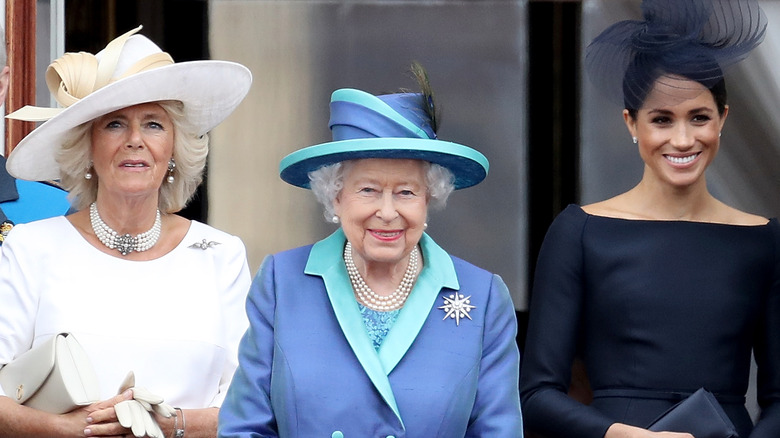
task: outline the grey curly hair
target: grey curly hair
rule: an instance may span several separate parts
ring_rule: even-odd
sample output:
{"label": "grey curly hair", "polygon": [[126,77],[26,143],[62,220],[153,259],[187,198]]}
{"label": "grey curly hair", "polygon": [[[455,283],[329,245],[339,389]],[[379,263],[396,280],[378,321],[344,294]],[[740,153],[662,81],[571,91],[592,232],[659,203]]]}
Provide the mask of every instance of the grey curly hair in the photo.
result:
{"label": "grey curly hair", "polygon": [[[334,202],[343,188],[344,161],[321,167],[309,173],[310,187],[316,198],[324,206],[324,218],[330,223],[335,215]],[[440,165],[424,161],[424,169],[427,188],[427,197],[430,208],[436,210],[444,208],[448,198],[454,189],[454,176],[450,170]]]}
{"label": "grey curly hair", "polygon": [[[200,136],[184,116],[183,103],[176,101],[161,101],[157,103],[167,112],[173,123],[174,140],[173,157],[176,164],[173,183],[162,183],[159,190],[158,208],[165,213],[174,213],[180,211],[192,197],[202,180],[209,147],[209,138],[207,134]],[[60,166],[61,178],[61,185],[70,192],[69,197],[74,207],[79,210],[86,208],[96,200],[99,183],[99,178],[96,174],[90,179],[85,179],[84,175],[91,167],[91,130],[95,119],[72,129],[70,134],[57,153],[57,161]]]}

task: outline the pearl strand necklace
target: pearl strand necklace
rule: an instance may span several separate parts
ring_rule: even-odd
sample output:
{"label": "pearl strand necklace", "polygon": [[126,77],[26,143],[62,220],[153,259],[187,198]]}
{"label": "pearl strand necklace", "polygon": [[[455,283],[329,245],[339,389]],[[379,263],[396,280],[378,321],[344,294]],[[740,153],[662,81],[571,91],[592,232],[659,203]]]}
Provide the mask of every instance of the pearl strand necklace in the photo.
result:
{"label": "pearl strand necklace", "polygon": [[344,259],[350,281],[354,291],[359,301],[369,308],[376,311],[390,311],[399,309],[403,306],[411,291],[416,280],[418,267],[418,250],[416,246],[410,254],[409,261],[406,271],[399,285],[393,293],[387,296],[380,295],[371,289],[367,284],[356,267],[352,255],[352,245],[347,241],[344,252]]}
{"label": "pearl strand necklace", "polygon": [[124,256],[134,251],[139,252],[146,251],[155,245],[160,237],[161,227],[161,216],[158,208],[155,221],[151,229],[135,236],[128,234],[121,235],[106,224],[101,218],[97,210],[96,201],[90,205],[90,219],[93,230],[101,243],[110,249],[117,249]]}

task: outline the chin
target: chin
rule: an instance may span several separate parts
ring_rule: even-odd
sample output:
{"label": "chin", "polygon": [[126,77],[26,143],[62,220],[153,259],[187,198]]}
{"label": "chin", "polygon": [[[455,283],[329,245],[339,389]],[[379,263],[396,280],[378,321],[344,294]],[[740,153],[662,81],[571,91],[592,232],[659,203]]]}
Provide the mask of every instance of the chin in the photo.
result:
{"label": "chin", "polygon": [[697,177],[691,178],[685,177],[687,178],[668,178],[671,185],[680,189],[686,189],[694,186],[702,180],[702,176],[698,175]]}
{"label": "chin", "polygon": [[365,257],[365,260],[370,261],[377,263],[384,263],[389,264],[400,263],[404,256],[403,251],[399,250],[395,251],[387,250],[375,250],[371,251],[368,251]]}

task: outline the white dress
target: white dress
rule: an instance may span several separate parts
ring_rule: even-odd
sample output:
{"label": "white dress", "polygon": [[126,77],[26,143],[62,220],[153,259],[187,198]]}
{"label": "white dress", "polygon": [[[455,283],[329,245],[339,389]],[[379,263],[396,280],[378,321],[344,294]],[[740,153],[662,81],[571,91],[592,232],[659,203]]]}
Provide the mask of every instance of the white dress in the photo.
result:
{"label": "white dress", "polygon": [[[66,218],[60,216],[16,226],[7,238],[0,255],[0,364],[6,364],[22,353],[59,332],[72,332],[90,357],[98,375],[103,400],[112,397],[128,371],[134,371],[137,384],[164,398],[167,403],[184,408],[199,408],[220,406],[237,365],[238,342],[248,326],[244,305],[250,281],[245,248],[240,239],[194,220],[183,241],[168,254],[152,261],[130,261],[107,255],[88,243]],[[212,242],[205,250],[191,245]]]}

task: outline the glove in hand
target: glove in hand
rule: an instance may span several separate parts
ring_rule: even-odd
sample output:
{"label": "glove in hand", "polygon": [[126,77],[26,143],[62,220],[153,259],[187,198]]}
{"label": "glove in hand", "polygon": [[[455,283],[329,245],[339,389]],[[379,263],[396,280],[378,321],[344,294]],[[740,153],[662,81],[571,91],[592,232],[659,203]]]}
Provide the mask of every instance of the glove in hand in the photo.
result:
{"label": "glove in hand", "polygon": [[126,400],[115,405],[115,411],[119,421],[122,426],[131,430],[134,436],[139,438],[147,436],[153,438],[165,438],[162,431],[152,415],[153,412],[167,418],[173,415],[175,411],[171,406],[165,403],[163,398],[150,392],[146,388],[135,386],[134,374],[131,370],[120,385],[119,394],[128,389],[132,389],[133,393],[133,400]]}
{"label": "glove in hand", "polygon": [[125,400],[115,405],[115,411],[120,424],[124,427],[130,429],[135,437],[165,438],[161,429],[148,410],[146,410],[142,403],[136,400]]}

